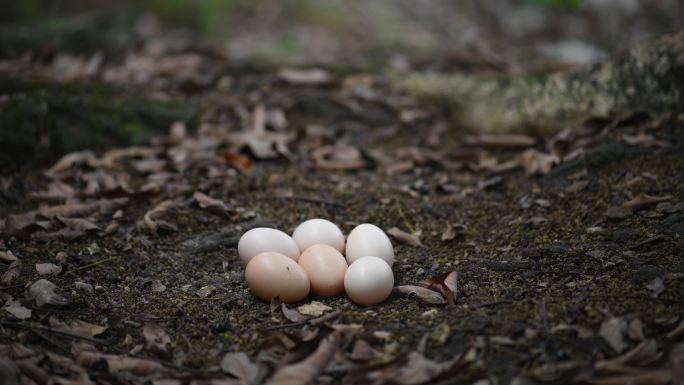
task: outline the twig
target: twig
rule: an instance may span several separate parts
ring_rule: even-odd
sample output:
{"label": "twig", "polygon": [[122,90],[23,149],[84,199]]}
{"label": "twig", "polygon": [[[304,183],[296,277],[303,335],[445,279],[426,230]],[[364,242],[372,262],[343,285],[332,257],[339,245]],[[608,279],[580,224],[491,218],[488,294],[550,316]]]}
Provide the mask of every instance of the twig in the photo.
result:
{"label": "twig", "polygon": [[114,260],[118,259],[118,256],[114,256],[110,257],[104,258],[88,264],[73,269],[68,272],[67,274],[72,274],[78,271],[89,269],[89,268],[101,265],[111,261]]}
{"label": "twig", "polygon": [[411,234],[412,234],[416,233],[413,227],[408,220],[400,204],[399,203],[399,199],[395,200],[395,207],[400,216],[403,220],[405,225]]}

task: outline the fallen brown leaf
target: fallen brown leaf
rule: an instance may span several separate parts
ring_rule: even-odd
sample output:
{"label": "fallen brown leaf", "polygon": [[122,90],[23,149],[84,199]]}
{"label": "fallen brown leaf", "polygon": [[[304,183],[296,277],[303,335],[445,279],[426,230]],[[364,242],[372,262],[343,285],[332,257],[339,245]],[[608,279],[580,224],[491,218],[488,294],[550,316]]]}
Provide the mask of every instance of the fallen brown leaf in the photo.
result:
{"label": "fallen brown leaf", "polygon": [[20,301],[15,301],[10,297],[4,305],[2,309],[12,315],[16,318],[20,320],[25,320],[31,318],[32,310],[22,305]]}
{"label": "fallen brown leaf", "polygon": [[458,274],[456,271],[452,271],[433,276],[419,283],[418,286],[435,291],[443,295],[446,299],[448,304],[452,305],[455,304],[457,293],[457,288]]}
{"label": "fallen brown leaf", "polygon": [[599,334],[603,339],[612,349],[618,353],[621,353],[629,346],[625,340],[625,336],[627,329],[627,323],[624,319],[616,317],[611,317],[602,323],[600,329]]}
{"label": "fallen brown leaf", "polygon": [[318,348],[309,356],[300,362],[282,367],[276,371],[272,377],[265,384],[278,385],[304,385],[309,383],[315,379],[326,367],[341,344],[341,339],[335,332],[322,340],[319,344]]}
{"label": "fallen brown leaf", "polygon": [[229,208],[226,203],[220,200],[212,198],[201,192],[198,191],[193,194],[193,198],[198,204],[200,208],[205,209],[215,214],[226,217],[230,217],[232,215],[232,211]]}
{"label": "fallen brown leaf", "polygon": [[69,304],[69,300],[57,292],[60,290],[55,284],[45,279],[40,279],[32,284],[29,289],[29,294],[36,302],[37,306],[41,307],[44,305],[65,306]]}
{"label": "fallen brown leaf", "polygon": [[45,175],[49,178],[58,179],[63,176],[64,173],[73,167],[91,162],[95,159],[95,154],[90,151],[80,151],[71,153],[65,155],[55,163],[52,167],[45,171]]}
{"label": "fallen brown leaf", "polygon": [[50,317],[48,320],[49,325],[54,328],[58,330],[66,331],[75,334],[84,336],[93,337],[99,335],[105,332],[109,328],[106,326],[102,326],[94,324],[89,323],[81,320],[74,320],[67,323],[61,321],[54,317]]}
{"label": "fallen brown leaf", "polygon": [[632,349],[618,357],[608,360],[602,360],[595,363],[595,370],[599,373],[632,373],[640,371],[637,367],[644,367],[660,359],[663,353],[659,353],[657,344],[654,339],[650,339],[644,341]]}
{"label": "fallen brown leaf", "polygon": [[252,170],[254,166],[252,160],[248,157],[236,152],[223,150],[219,152],[217,156],[220,161],[227,166],[232,167],[242,172],[248,172]]}
{"label": "fallen brown leaf", "polygon": [[0,278],[0,283],[6,285],[11,283],[14,279],[18,278],[21,274],[22,269],[23,265],[20,260],[16,260],[9,264],[8,270],[4,272]]}
{"label": "fallen brown leaf", "polygon": [[313,150],[311,154],[314,161],[315,166],[320,169],[335,170],[339,170],[358,169],[366,167],[368,163],[364,159],[359,149],[355,147],[346,145],[338,145],[334,146],[323,146]]}
{"label": "fallen brown leaf", "polygon": [[138,358],[120,355],[107,354],[91,350],[90,347],[82,345],[74,345],[73,352],[79,364],[88,367],[92,367],[96,365],[101,365],[103,360],[106,362],[108,371],[112,373],[127,372],[143,376],[153,374],[166,372],[166,369],[159,363],[148,359]]}
{"label": "fallen brown leaf", "polygon": [[393,227],[385,231],[388,232],[387,233],[400,242],[412,246],[422,246],[419,237],[408,233],[396,227]]}
{"label": "fallen brown leaf", "polygon": [[99,231],[102,229],[94,223],[86,219],[78,218],[69,218],[61,216],[56,216],[57,220],[70,229],[78,232]]}
{"label": "fallen brown leaf", "polygon": [[631,200],[623,203],[622,207],[629,210],[636,211],[661,202],[668,201],[672,199],[672,195],[660,196],[654,196],[643,193],[640,193],[635,197]]}
{"label": "fallen brown leaf", "polygon": [[29,197],[42,200],[55,201],[64,201],[75,196],[77,192],[74,188],[67,184],[59,180],[55,180],[50,183],[47,190],[43,191],[33,192],[29,194]]}
{"label": "fallen brown leaf", "polygon": [[158,351],[164,353],[168,353],[168,347],[171,343],[171,339],[164,329],[158,324],[154,323],[150,323],[143,326],[142,334],[146,341],[147,348]]}
{"label": "fallen brown leaf", "polygon": [[220,366],[223,371],[243,381],[247,384],[252,384],[256,382],[260,375],[260,366],[252,362],[246,354],[241,352],[236,353],[229,353],[225,354],[221,361]]}
{"label": "fallen brown leaf", "polygon": [[161,202],[155,207],[144,214],[143,220],[145,224],[151,232],[156,234],[159,229],[178,231],[178,228],[172,223],[160,219],[160,217],[167,215],[178,206],[174,201],[167,200]]}
{"label": "fallen brown leaf", "polygon": [[458,224],[447,223],[445,228],[441,236],[441,241],[450,241],[458,237],[462,237],[467,229],[466,225]]}
{"label": "fallen brown leaf", "polygon": [[304,322],[310,318],[310,317],[301,314],[295,309],[291,309],[287,307],[285,303],[281,303],[281,310],[286,319],[290,320],[290,321],[299,323],[300,322]]}
{"label": "fallen brown leaf", "polygon": [[427,304],[436,305],[442,305],[448,303],[445,299],[439,292],[425,288],[420,286],[405,285],[394,287],[394,293],[401,296],[414,296],[423,302]]}
{"label": "fallen brown leaf", "polygon": [[536,174],[544,175],[548,174],[551,170],[559,161],[558,157],[554,155],[541,152],[534,149],[528,149],[516,157],[516,162],[523,167],[527,175],[538,175]]}
{"label": "fallen brown leaf", "polygon": [[62,268],[60,265],[56,265],[51,263],[40,263],[35,265],[38,275],[57,275],[62,272]]}

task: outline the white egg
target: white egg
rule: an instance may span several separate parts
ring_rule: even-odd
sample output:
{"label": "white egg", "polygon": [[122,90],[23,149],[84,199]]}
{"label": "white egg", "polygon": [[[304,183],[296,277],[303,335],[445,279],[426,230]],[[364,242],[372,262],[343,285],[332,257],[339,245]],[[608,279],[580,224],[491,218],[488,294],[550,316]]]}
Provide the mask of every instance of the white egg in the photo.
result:
{"label": "white egg", "polygon": [[365,256],[375,256],[381,258],[391,267],[394,262],[394,253],[392,244],[385,232],[376,226],[371,224],[364,223],[356,226],[348,236],[346,244],[346,257],[347,261],[350,266],[358,259]]}
{"label": "white egg", "polygon": [[238,243],[238,251],[241,262],[245,265],[256,255],[265,252],[274,252],[282,254],[292,259],[296,262],[299,258],[300,252],[299,248],[294,240],[287,234],[279,230],[268,228],[254,228],[243,234]]}
{"label": "white egg", "polygon": [[347,294],[352,301],[361,305],[374,305],[383,302],[390,294],[394,285],[394,280],[393,273],[390,266],[383,259],[373,256],[364,256],[355,261],[346,271],[344,279],[344,287]]}
{"label": "white egg", "polygon": [[338,226],[328,220],[318,218],[308,220],[300,224],[293,233],[292,237],[302,251],[316,244],[326,244],[335,248],[341,253],[344,253],[345,244],[344,235]]}

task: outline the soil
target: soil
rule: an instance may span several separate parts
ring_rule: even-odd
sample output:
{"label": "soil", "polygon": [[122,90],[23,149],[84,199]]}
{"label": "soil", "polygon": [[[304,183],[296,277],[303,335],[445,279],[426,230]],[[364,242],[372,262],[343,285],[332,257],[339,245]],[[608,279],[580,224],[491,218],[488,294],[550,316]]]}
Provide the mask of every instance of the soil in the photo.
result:
{"label": "soil", "polygon": [[[450,383],[469,383],[484,378],[503,383],[547,365],[593,362],[618,355],[598,333],[608,316],[642,320],[645,337],[654,338],[666,352],[674,343],[664,336],[677,325],[684,311],[683,212],[675,207],[684,197],[684,124],[681,119],[645,117],[603,123],[604,131],[579,159],[564,161],[547,175],[528,175],[522,170],[496,172],[478,169],[470,158],[483,148],[466,143],[469,129],[450,126],[447,113],[439,106],[425,106],[386,87],[381,75],[338,73],[334,83],[317,85],[285,84],[275,71],[226,68],[215,74],[214,81],[187,92],[169,92],[177,102],[198,105],[203,115],[189,127],[190,137],[209,138],[219,132],[234,132],[245,126],[239,112],[261,105],[286,112],[288,130],[297,134],[288,145],[293,154],[265,160],[244,147],[240,153],[255,162],[248,171],[235,171],[229,165],[215,164],[222,171],[213,177],[208,165],[174,168],[168,152],[154,156],[165,164],[154,172],[133,172],[127,162],[115,172],[129,174],[131,186],[141,186],[157,174],[171,174],[154,195],[132,194],[118,217],[94,216],[101,229],[114,222],[119,226],[110,233],[87,232],[72,240],[39,236],[50,232],[30,230],[2,236],[2,249],[10,250],[24,263],[21,275],[1,290],[34,310],[30,321],[47,326],[50,316],[65,321],[78,319],[108,327],[97,348],[105,352],[128,351],[146,343],[140,329],[151,322],[162,326],[171,338],[170,353],[160,355],[145,347],[135,353],[192,369],[190,378],[222,378],[219,364],[225,352],[244,352],[254,360],[284,334],[298,342],[314,326],[292,323],[280,311],[253,296],[245,284],[235,245],[241,234],[256,226],[272,226],[289,233],[303,220],[316,217],[330,219],[348,233],[357,224],[367,222],[420,235],[422,246],[412,246],[393,240],[397,259],[393,268],[396,285],[414,285],[439,273],[458,272],[456,305],[436,306],[423,303],[416,297],[394,297],[375,307],[353,305],[346,297],[322,298],[310,297],[291,308],[317,299],[340,313],[329,324],[362,324],[359,337],[384,354],[387,363],[418,349],[430,359],[441,362],[477,349],[477,364],[439,376]],[[30,165],[2,177],[0,213],[5,217],[41,207],[45,202],[29,194],[49,188],[43,166]],[[21,342],[39,352],[50,351],[69,356],[74,338],[15,325],[5,312],[0,337],[3,343]],[[359,148],[366,166],[347,170],[318,168],[312,148],[341,143]],[[25,297],[28,285],[45,277],[62,289],[71,302],[67,307],[38,307]],[[668,204],[650,205],[620,220],[606,217],[606,210],[623,204],[639,193],[672,197]],[[143,220],[145,213],[169,198],[178,204],[168,220],[177,230],[151,232]],[[191,197],[196,190],[227,203],[231,215],[216,215],[200,208]],[[668,146],[628,145],[621,137],[645,126]],[[350,382],[350,367],[328,367],[316,381]],[[349,96],[347,82],[370,82],[374,97]],[[86,187],[77,176],[96,168],[82,164],[70,168],[67,180],[81,191]],[[34,263],[61,263],[61,274],[39,278]],[[300,341],[287,359],[291,363],[311,352],[316,344]],[[500,160],[513,159],[521,150],[485,150]],[[442,235],[448,224],[464,226],[455,239],[444,241]],[[385,168],[403,159],[413,161],[405,172],[391,173]],[[91,377],[107,382],[107,368],[89,367]],[[646,286],[656,278],[664,278],[664,289],[656,295]],[[93,285],[92,293],[75,288],[76,280]],[[421,111],[417,119],[401,119],[402,111]],[[209,284],[216,289],[204,298],[195,293]],[[586,187],[573,193],[567,190],[578,181],[587,181]],[[422,148],[423,158],[407,155],[407,148]],[[448,167],[447,157],[467,159],[457,166]],[[217,86],[220,79],[232,79],[226,90]],[[535,147],[543,152],[545,137]],[[639,175],[643,181],[625,184]],[[321,127],[319,136],[310,127]]]}

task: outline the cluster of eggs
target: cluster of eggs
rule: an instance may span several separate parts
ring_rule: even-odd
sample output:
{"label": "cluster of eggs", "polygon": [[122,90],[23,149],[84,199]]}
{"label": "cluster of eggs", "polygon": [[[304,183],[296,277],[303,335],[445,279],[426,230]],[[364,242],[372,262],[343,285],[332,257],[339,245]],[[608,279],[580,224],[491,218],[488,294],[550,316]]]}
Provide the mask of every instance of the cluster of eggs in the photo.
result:
{"label": "cluster of eggs", "polygon": [[354,303],[365,305],[374,305],[383,302],[391,293],[394,283],[394,277],[391,267],[394,261],[394,252],[391,242],[385,233],[375,225],[364,223],[355,227],[345,241],[344,235],[337,225],[325,219],[310,219],[300,224],[293,233],[292,237],[282,231],[270,228],[255,228],[248,231],[239,239],[238,252],[242,263],[246,265],[245,276],[248,287],[259,298],[269,301],[276,297],[287,303],[296,302],[306,298],[310,291],[324,297],[339,295],[344,291]]}

